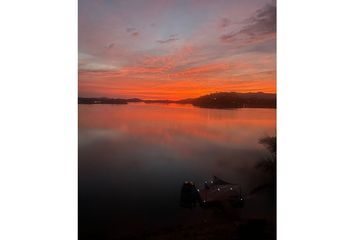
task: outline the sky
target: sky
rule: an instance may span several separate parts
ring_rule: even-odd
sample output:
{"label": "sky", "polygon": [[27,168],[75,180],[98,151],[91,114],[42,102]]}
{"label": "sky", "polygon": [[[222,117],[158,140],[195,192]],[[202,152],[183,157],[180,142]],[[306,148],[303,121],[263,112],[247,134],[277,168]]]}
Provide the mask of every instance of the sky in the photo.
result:
{"label": "sky", "polygon": [[169,99],[174,100],[200,96],[205,94],[224,91],[276,93],[276,9],[274,0],[114,0],[79,0],[78,65],[79,97],[104,97],[158,99]]}

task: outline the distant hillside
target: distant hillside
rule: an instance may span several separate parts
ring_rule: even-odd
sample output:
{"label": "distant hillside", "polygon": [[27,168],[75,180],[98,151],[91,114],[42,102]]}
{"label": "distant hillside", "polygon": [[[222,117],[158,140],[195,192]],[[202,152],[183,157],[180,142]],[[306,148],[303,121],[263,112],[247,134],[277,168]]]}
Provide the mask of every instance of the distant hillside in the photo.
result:
{"label": "distant hillside", "polygon": [[130,102],[137,103],[135,102],[154,103],[163,103],[167,104],[171,103],[184,104],[191,104],[198,107],[209,108],[276,108],[276,94],[266,93],[261,92],[253,93],[222,92],[205,95],[197,98],[192,98],[175,101],[171,100],[144,100],[136,98],[126,99],[95,98],[79,98],[79,104],[126,104]]}
{"label": "distant hillside", "polygon": [[124,99],[120,99],[102,98],[83,98],[79,97],[78,99],[78,103],[81,104],[127,104],[128,102],[128,101]]}
{"label": "distant hillside", "polygon": [[142,102],[144,101],[138,98],[132,98],[130,99],[126,99],[127,102]]}
{"label": "distant hillside", "polygon": [[181,103],[190,103],[194,105],[194,106],[210,108],[276,108],[276,94],[264,93],[260,92],[256,93],[247,93],[225,92],[220,92],[218,93],[214,93],[207,95],[202,96],[194,99],[189,99],[178,101]]}

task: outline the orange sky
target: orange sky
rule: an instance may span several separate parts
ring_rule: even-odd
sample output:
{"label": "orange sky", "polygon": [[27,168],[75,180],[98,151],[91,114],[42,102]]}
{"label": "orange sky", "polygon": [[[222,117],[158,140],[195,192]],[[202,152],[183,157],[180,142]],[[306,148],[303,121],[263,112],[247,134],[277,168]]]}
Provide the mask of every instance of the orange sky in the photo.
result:
{"label": "orange sky", "polygon": [[238,0],[211,1],[206,0],[174,1],[164,0],[142,1],[125,1],[79,0],[79,97],[110,97],[154,99],[182,99],[219,91],[256,92],[276,92],[275,45],[275,5],[269,0]]}

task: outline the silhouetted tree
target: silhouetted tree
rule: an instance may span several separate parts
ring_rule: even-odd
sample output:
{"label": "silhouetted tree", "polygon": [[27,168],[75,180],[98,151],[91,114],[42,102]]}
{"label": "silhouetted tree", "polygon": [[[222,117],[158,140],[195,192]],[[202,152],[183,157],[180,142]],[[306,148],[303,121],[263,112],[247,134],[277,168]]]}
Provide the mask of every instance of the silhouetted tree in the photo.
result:
{"label": "silhouetted tree", "polygon": [[276,188],[276,137],[264,137],[259,140],[259,143],[265,146],[269,152],[271,154],[263,158],[258,164],[257,162],[256,168],[261,170],[267,174],[270,178],[270,180],[258,186],[251,191],[251,195],[252,194],[260,192],[264,192],[271,193],[275,198]]}

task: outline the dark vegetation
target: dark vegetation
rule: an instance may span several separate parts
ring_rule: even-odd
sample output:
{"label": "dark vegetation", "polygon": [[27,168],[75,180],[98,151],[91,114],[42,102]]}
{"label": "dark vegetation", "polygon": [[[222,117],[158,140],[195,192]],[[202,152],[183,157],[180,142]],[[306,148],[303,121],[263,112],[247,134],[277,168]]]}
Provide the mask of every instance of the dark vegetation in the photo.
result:
{"label": "dark vegetation", "polygon": [[276,108],[276,94],[258,92],[256,93],[248,93],[226,92],[220,92],[218,93],[214,93],[196,98],[192,98],[174,101],[172,100],[144,100],[136,98],[128,99],[121,99],[99,98],[79,98],[79,104],[126,104],[130,102],[158,103],[162,103],[167,104],[171,103],[182,104],[191,104],[198,107],[209,108]]}
{"label": "dark vegetation", "polygon": [[259,140],[259,143],[265,146],[269,152],[269,155],[265,157],[260,161],[257,163],[256,168],[264,172],[268,177],[268,181],[255,187],[251,192],[251,194],[253,194],[261,192],[269,193],[270,194],[275,198],[276,192],[276,137],[264,137]]}

